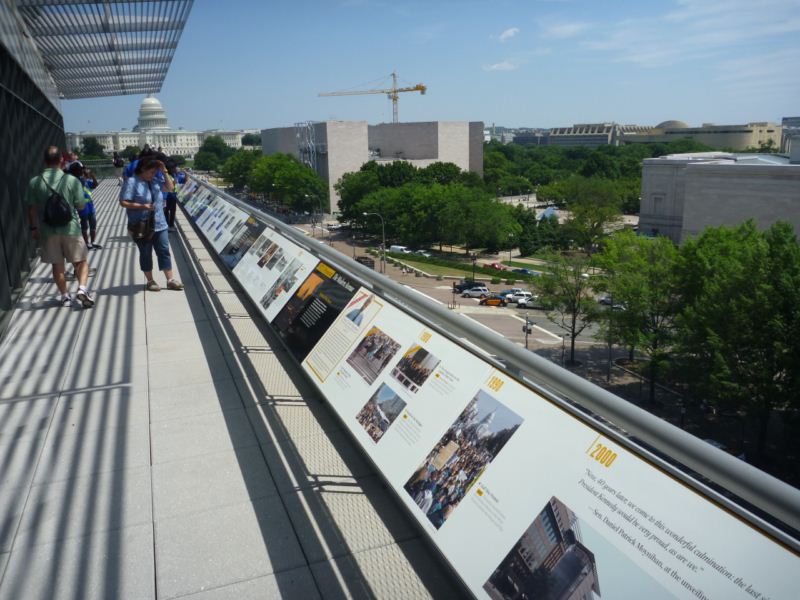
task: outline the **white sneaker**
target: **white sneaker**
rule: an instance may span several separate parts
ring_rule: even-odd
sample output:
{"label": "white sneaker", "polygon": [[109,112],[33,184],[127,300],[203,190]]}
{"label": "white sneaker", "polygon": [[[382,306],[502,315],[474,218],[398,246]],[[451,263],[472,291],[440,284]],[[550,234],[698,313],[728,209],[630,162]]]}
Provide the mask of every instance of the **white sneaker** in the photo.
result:
{"label": "white sneaker", "polygon": [[76,297],[82,304],[83,308],[92,308],[95,304],[95,299],[86,288],[79,288]]}
{"label": "white sneaker", "polygon": [[67,294],[60,297],[60,306],[65,307],[71,307],[72,305],[72,300],[70,295],[68,294]]}

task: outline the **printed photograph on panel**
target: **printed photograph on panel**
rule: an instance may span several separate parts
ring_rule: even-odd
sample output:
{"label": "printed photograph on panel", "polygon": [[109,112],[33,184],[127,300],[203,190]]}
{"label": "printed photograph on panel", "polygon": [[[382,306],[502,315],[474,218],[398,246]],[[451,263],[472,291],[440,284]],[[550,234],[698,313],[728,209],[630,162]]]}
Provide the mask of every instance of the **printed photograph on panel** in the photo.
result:
{"label": "printed photograph on panel", "polygon": [[419,345],[414,345],[410,350],[405,353],[403,357],[392,371],[392,376],[396,379],[407,389],[411,392],[416,393],[425,382],[441,361]]}
{"label": "printed photograph on panel", "polygon": [[481,389],[435,446],[422,464],[406,483],[404,489],[436,528],[440,528],[469,491],[471,487],[501,450],[523,422],[522,418]]}
{"label": "printed photograph on panel", "polygon": [[298,361],[303,361],[354,296],[356,289],[354,283],[327,264],[319,263],[314,270],[300,286],[272,321],[273,325],[284,339],[289,349]]}
{"label": "printed photograph on panel", "polygon": [[260,301],[261,306],[266,310],[274,302],[285,292],[293,287],[297,281],[298,277],[298,272],[302,266],[302,262],[298,259],[294,259],[286,269],[270,287]]}
{"label": "printed photograph on panel", "polygon": [[235,267],[259,237],[266,226],[252,217],[249,217],[243,226],[225,247],[220,254],[222,260],[231,270]]}
{"label": "printed photograph on panel", "polygon": [[371,385],[400,349],[400,344],[390,337],[377,327],[372,327],[346,360],[349,365],[362,377],[367,384]]}
{"label": "printed photograph on panel", "polygon": [[482,587],[493,600],[509,600],[523,598],[550,600],[565,598],[590,598],[601,595],[595,555],[584,544],[579,521],[574,512],[557,498],[552,497]]}
{"label": "printed photograph on panel", "polygon": [[406,406],[406,402],[401,398],[386,384],[382,384],[355,417],[375,443],[379,441]]}

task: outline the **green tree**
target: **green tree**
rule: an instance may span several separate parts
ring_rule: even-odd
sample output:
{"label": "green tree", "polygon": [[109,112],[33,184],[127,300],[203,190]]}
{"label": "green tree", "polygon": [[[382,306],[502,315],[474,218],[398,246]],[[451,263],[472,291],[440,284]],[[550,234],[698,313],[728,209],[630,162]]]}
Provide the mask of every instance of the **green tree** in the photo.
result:
{"label": "green tree", "polygon": [[590,263],[587,257],[568,257],[551,253],[547,258],[549,271],[537,278],[536,285],[542,303],[547,309],[547,316],[549,320],[564,330],[570,338],[570,364],[575,364],[575,339],[588,325],[596,320],[598,316],[597,304],[592,294],[591,282],[587,273]]}
{"label": "green tree", "polygon": [[120,153],[120,155],[127,160],[135,160],[138,156],[141,150],[138,146],[126,146]]}
{"label": "green tree", "polygon": [[215,171],[219,163],[217,155],[211,152],[203,151],[199,151],[195,154],[194,161],[194,168],[201,171]]}
{"label": "green tree", "polygon": [[99,143],[96,137],[87,137],[83,139],[81,151],[81,155],[84,157],[97,157],[102,158],[105,154],[104,146]]}
{"label": "green tree", "polygon": [[677,279],[678,250],[667,237],[651,239],[640,237],[629,230],[616,233],[607,240],[603,253],[595,258],[604,272],[598,289],[611,295],[613,305],[624,307],[620,310],[610,307],[603,313],[605,325],[601,334],[602,338],[608,337],[632,349],[638,347],[645,351],[649,357],[650,401],[655,402],[656,381],[668,363],[674,332],[674,321],[680,307]]}
{"label": "green tree", "polygon": [[416,180],[418,169],[411,163],[404,161],[397,160],[390,163],[378,165],[372,161],[363,167],[362,170],[366,167],[371,169],[375,167],[367,167],[367,165],[376,165],[375,172],[376,172],[381,186],[386,187],[399,187],[407,183],[411,183]]}
{"label": "green tree", "polygon": [[765,232],[758,232],[754,223],[749,221],[735,228],[707,228],[699,237],[685,242],[680,251],[679,281],[685,305],[677,319],[678,346],[682,356],[682,370],[696,394],[720,407],[740,411],[756,426],[755,442],[747,459],[762,465],[770,417],[774,409],[797,409],[800,404],[800,262],[800,246],[791,224],[777,223]]}
{"label": "green tree", "polygon": [[248,133],[243,135],[241,141],[242,145],[247,146],[261,146],[261,135],[253,133]]}
{"label": "green tree", "polygon": [[589,255],[593,252],[597,245],[607,234],[607,230],[620,221],[621,213],[621,202],[617,188],[613,182],[597,178],[572,177],[565,184],[565,192],[567,199],[567,205],[570,215],[566,225],[571,234],[573,240]]}
{"label": "green tree", "polygon": [[334,186],[340,198],[339,202],[340,220],[350,220],[357,219],[361,214],[356,207],[361,200],[369,194],[381,188],[377,173],[373,170],[361,170],[361,171],[345,173]]}
{"label": "green tree", "polygon": [[530,193],[533,189],[531,183],[524,177],[519,175],[505,174],[498,179],[497,186],[499,195],[504,196],[510,196]]}
{"label": "green tree", "polygon": [[271,155],[259,157],[255,160],[247,180],[249,188],[254,192],[266,194],[272,199],[278,200],[285,206],[299,212],[305,211],[314,212],[321,210],[326,210],[329,205],[327,185],[315,171],[303,165],[294,157],[287,154],[277,153]]}
{"label": "green tree", "polygon": [[437,161],[418,171],[416,175],[416,181],[426,184],[432,184],[436,183],[444,185],[456,182],[461,181],[463,173],[461,169],[453,163]]}
{"label": "green tree", "polygon": [[186,157],[182,155],[171,155],[167,158],[172,161],[178,166],[182,166],[186,164]]}
{"label": "green tree", "polygon": [[252,169],[260,153],[251,150],[241,149],[227,159],[220,169],[220,173],[223,178],[232,185],[234,189],[239,190],[243,189],[247,183]]}
{"label": "green tree", "polygon": [[206,152],[216,155],[216,163],[221,163],[228,159],[235,151],[225,143],[222,137],[213,135],[206,138],[199,149],[199,152]]}

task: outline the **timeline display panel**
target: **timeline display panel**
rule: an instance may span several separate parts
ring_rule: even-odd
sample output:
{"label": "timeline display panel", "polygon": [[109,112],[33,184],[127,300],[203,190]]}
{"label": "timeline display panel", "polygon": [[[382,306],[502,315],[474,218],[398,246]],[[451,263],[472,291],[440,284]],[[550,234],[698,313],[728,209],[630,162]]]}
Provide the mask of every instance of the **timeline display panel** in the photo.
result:
{"label": "timeline display panel", "polygon": [[[604,434],[423,323],[273,229],[246,218],[222,250],[224,260],[310,378],[403,503],[476,597],[496,600],[588,598],[743,598],[769,600],[796,598],[794,573],[800,566],[799,555]],[[195,193],[192,201],[196,213],[225,210]]]}

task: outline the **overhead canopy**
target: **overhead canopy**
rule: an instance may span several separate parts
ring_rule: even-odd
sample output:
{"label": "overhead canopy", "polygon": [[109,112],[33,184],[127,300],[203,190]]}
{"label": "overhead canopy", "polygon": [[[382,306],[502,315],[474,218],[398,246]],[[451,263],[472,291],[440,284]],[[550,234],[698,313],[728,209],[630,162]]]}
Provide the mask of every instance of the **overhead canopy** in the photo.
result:
{"label": "overhead canopy", "polygon": [[83,0],[16,0],[16,6],[24,19],[28,32],[37,46],[62,98],[68,99],[118,95],[155,93],[160,91],[194,0],[87,1]]}

